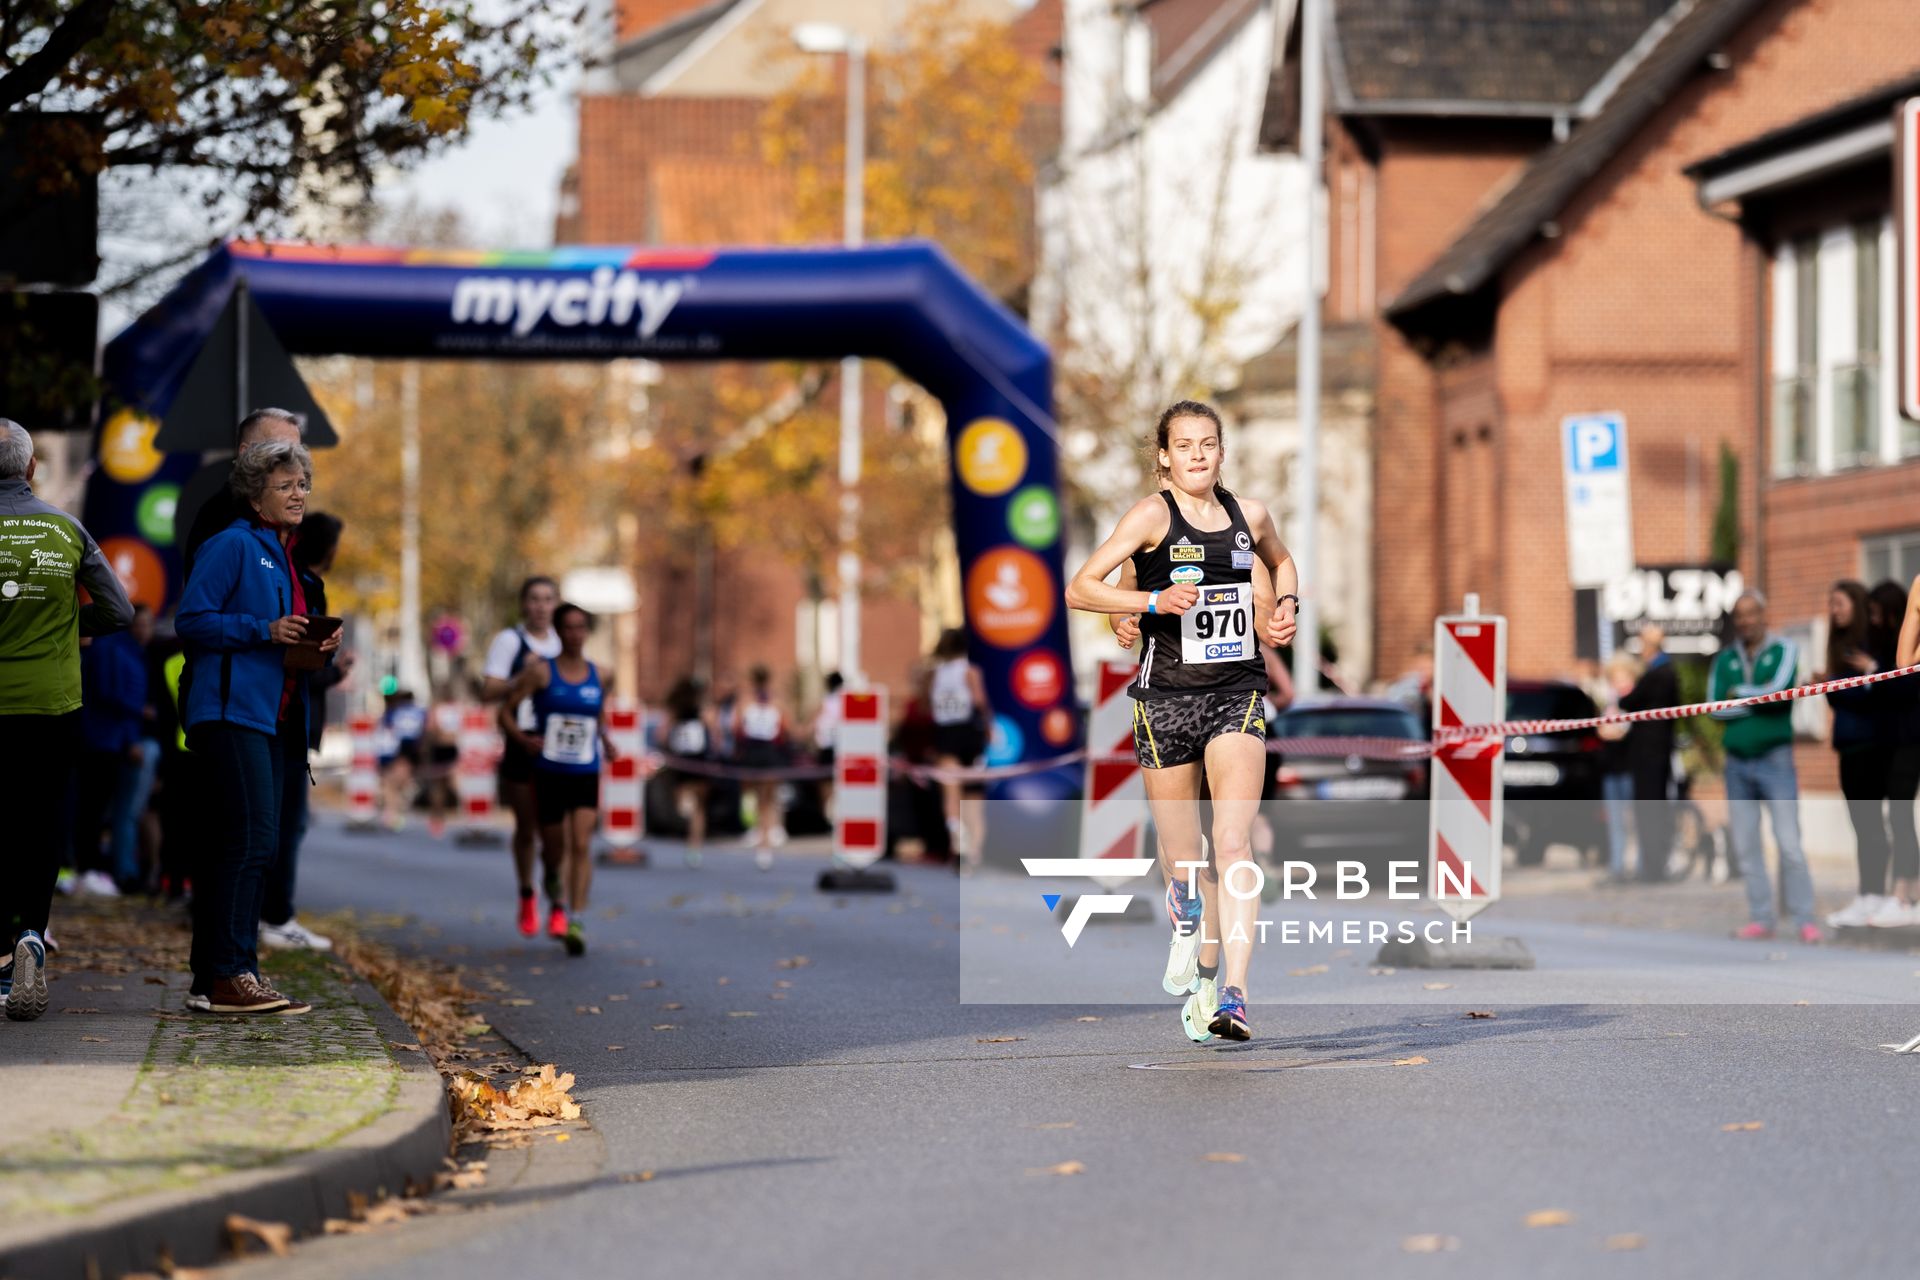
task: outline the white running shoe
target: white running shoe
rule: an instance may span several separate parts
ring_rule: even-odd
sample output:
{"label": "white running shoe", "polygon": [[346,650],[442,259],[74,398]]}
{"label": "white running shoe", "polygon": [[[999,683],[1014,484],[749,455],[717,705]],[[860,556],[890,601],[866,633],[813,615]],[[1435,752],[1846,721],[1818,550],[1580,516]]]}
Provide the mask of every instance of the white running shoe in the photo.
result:
{"label": "white running shoe", "polygon": [[1218,1010],[1217,979],[1201,977],[1196,981],[1196,990],[1189,995],[1183,1006],[1181,1016],[1183,1029],[1188,1038],[1196,1043],[1208,1040],[1213,1035],[1208,1027]]}
{"label": "white running shoe", "polygon": [[774,861],[771,851],[766,849],[761,849],[755,853],[755,865],[761,871],[768,871],[772,869]]}
{"label": "white running shoe", "polygon": [[121,896],[119,888],[111,876],[102,871],[94,870],[83,873],[79,878],[76,892],[85,895],[113,898]]}
{"label": "white running shoe", "polygon": [[1845,907],[1827,916],[1827,924],[1834,928],[1857,927],[1865,926],[1889,899],[1880,895],[1864,894],[1857,897]]}
{"label": "white running shoe", "polygon": [[334,945],[331,940],[308,929],[295,919],[290,919],[282,925],[261,924],[258,935],[260,944],[269,948],[285,950],[309,950],[323,952],[330,951]]}
{"label": "white running shoe", "polygon": [[1865,922],[1870,926],[1877,928],[1895,928],[1920,925],[1920,909],[1905,903],[1895,897],[1888,897],[1882,901],[1881,907]]}
{"label": "white running shoe", "polygon": [[1177,878],[1169,883],[1165,898],[1167,914],[1172,928],[1169,954],[1163,980],[1163,988],[1171,995],[1182,995],[1198,990],[1198,952],[1200,948],[1204,903],[1199,894],[1187,895],[1185,878]]}

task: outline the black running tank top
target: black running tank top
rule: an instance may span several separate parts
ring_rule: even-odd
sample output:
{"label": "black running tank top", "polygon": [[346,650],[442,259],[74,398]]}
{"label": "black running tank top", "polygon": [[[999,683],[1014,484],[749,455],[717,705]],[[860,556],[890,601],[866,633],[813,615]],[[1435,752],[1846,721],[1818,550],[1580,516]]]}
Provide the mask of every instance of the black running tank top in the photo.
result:
{"label": "black running tank top", "polygon": [[1251,533],[1237,500],[1223,489],[1215,491],[1231,520],[1226,530],[1198,531],[1185,520],[1171,491],[1161,491],[1169,511],[1169,529],[1158,547],[1132,555],[1139,590],[1164,591],[1178,584],[1192,584],[1200,590],[1199,602],[1184,615],[1141,614],[1141,663],[1130,693],[1140,701],[1203,693],[1265,691],[1268,683],[1255,632],[1252,583],[1255,558]]}

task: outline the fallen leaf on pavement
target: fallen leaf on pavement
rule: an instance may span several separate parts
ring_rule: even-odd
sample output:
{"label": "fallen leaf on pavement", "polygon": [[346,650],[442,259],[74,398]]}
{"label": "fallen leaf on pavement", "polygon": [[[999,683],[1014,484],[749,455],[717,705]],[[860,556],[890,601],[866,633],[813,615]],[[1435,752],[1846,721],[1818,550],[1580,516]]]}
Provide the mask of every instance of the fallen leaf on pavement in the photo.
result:
{"label": "fallen leaf on pavement", "polygon": [[730,978],[725,976],[717,977],[717,985],[728,985],[730,982]]}
{"label": "fallen leaf on pavement", "polygon": [[610,1002],[616,1002],[627,1001],[630,997],[626,994],[610,994],[606,999]]}
{"label": "fallen leaf on pavement", "polygon": [[728,1017],[740,1018],[755,1017],[758,1013],[748,1010],[735,1010],[728,1013]]}
{"label": "fallen leaf on pavement", "polygon": [[579,1118],[581,1109],[568,1093],[576,1081],[572,1073],[559,1073],[552,1064],[525,1068],[526,1074],[503,1091],[476,1073],[464,1072],[450,1080],[456,1134],[465,1131],[518,1130],[555,1124]]}
{"label": "fallen leaf on pavement", "polygon": [[579,1005],[575,1007],[574,1013],[579,1014],[598,1015],[602,1014],[602,1009],[596,1005]]}
{"label": "fallen leaf on pavement", "polygon": [[1422,1234],[1406,1237],[1401,1243],[1402,1251],[1409,1253],[1431,1253],[1457,1251],[1460,1246],[1459,1238],[1437,1234]]}
{"label": "fallen leaf on pavement", "polygon": [[513,1007],[523,1007],[535,1005],[535,1001],[529,998],[518,997],[500,999],[497,1003],[501,1005]]}
{"label": "fallen leaf on pavement", "polygon": [[469,1189],[486,1185],[487,1161],[472,1161],[457,1165],[449,1158],[450,1168],[434,1174],[433,1186],[436,1191],[451,1189]]}
{"label": "fallen leaf on pavement", "polygon": [[619,1175],[619,1181],[626,1183],[642,1183],[654,1180],[655,1172],[651,1170],[644,1170],[636,1173],[630,1173]]}
{"label": "fallen leaf on pavement", "polygon": [[155,975],[147,975],[143,980],[145,984],[152,985],[164,986],[168,985],[166,978]]}
{"label": "fallen leaf on pavement", "polygon": [[1764,1122],[1758,1121],[1725,1123],[1721,1127],[1721,1131],[1726,1132],[1757,1131],[1764,1128]]}
{"label": "fallen leaf on pavement", "polygon": [[1024,1039],[1024,1037],[1012,1036],[1000,1036],[996,1037],[990,1037],[976,1038],[976,1043],[989,1044],[1007,1043],[1019,1041]]}
{"label": "fallen leaf on pavement", "polygon": [[1060,1130],[1074,1128],[1075,1122],[1067,1121],[1065,1122],[1045,1122],[1034,1125],[1033,1128],[1044,1130]]}
{"label": "fallen leaf on pavement", "polygon": [[1468,1019],[1493,1019],[1498,1016],[1494,1011],[1474,1010],[1469,1012],[1464,1016]]}
{"label": "fallen leaf on pavement", "polygon": [[1244,1162],[1245,1156],[1239,1153],[1221,1152],[1212,1152],[1203,1156],[1203,1161],[1218,1163],[1239,1163]]}
{"label": "fallen leaf on pavement", "polygon": [[1625,1233],[1608,1236],[1603,1245],[1609,1251],[1629,1251],[1638,1250],[1644,1247],[1647,1239],[1641,1234]]}
{"label": "fallen leaf on pavement", "polygon": [[1368,973],[1372,976],[1389,976],[1394,974],[1398,971],[1394,967],[1384,966],[1369,967]]}
{"label": "fallen leaf on pavement", "polygon": [[1289,970],[1290,976],[1310,976],[1329,972],[1329,966],[1322,964],[1315,964],[1306,967]]}
{"label": "fallen leaf on pavement", "polygon": [[1423,1056],[1414,1056],[1395,1060],[1392,1065],[1423,1065],[1427,1064],[1429,1060]]}
{"label": "fallen leaf on pavement", "polygon": [[606,1046],[606,1050],[610,1052],[618,1051],[622,1051],[627,1047],[623,1045],[611,1044]]}
{"label": "fallen leaf on pavement", "polygon": [[782,969],[792,969],[809,966],[811,962],[808,957],[803,955],[780,959],[776,961],[775,967]]}
{"label": "fallen leaf on pavement", "polygon": [[1441,982],[1430,982],[1423,984],[1423,989],[1431,991],[1435,991],[1451,989],[1454,984]]}
{"label": "fallen leaf on pavement", "polygon": [[787,998],[787,993],[776,991],[769,994],[771,1000],[783,1000]]}
{"label": "fallen leaf on pavement", "polygon": [[655,978],[642,981],[639,985],[641,989],[657,989],[664,986],[664,980]]}
{"label": "fallen leaf on pavement", "polygon": [[666,1002],[660,1006],[663,1010],[672,1011],[677,1011],[683,1009],[684,1005],[680,1002]]}
{"label": "fallen leaf on pavement", "polygon": [[789,989],[793,987],[793,983],[787,980],[775,980],[774,987],[780,989]]}
{"label": "fallen leaf on pavement", "polygon": [[1043,1175],[1066,1176],[1078,1175],[1085,1172],[1085,1167],[1083,1163],[1076,1160],[1070,1160],[1048,1167],[1028,1170],[1028,1175]]}
{"label": "fallen leaf on pavement", "polygon": [[117,984],[83,985],[78,986],[78,990],[85,992],[105,991],[118,992],[124,989],[122,985]]}
{"label": "fallen leaf on pavement", "polygon": [[652,1030],[658,1032],[676,1030],[680,1028],[675,1024],[653,1024]]}
{"label": "fallen leaf on pavement", "polygon": [[1076,1022],[1087,1023],[1097,1022],[1102,1020],[1099,1016],[1089,1015],[1084,1015],[1076,1018]]}
{"label": "fallen leaf on pavement", "polygon": [[1567,1225],[1574,1221],[1574,1216],[1571,1212],[1560,1209],[1543,1209],[1528,1213],[1524,1220],[1524,1225],[1530,1228],[1550,1227]]}
{"label": "fallen leaf on pavement", "polygon": [[545,971],[543,967],[536,966],[529,968],[528,973],[535,975],[544,975]]}
{"label": "fallen leaf on pavement", "polygon": [[108,1043],[112,1042],[108,1038],[88,1035],[82,1035],[78,1039],[83,1042],[100,1043]]}
{"label": "fallen leaf on pavement", "polygon": [[389,1042],[389,1047],[397,1050],[424,1053],[424,1047],[416,1043],[411,1044],[396,1042]]}
{"label": "fallen leaf on pavement", "polygon": [[97,1008],[85,1007],[70,1007],[61,1009],[63,1014],[99,1014],[103,1011]]}
{"label": "fallen leaf on pavement", "polygon": [[238,1214],[231,1214],[226,1218],[224,1226],[229,1248],[236,1255],[245,1255],[248,1240],[257,1241],[277,1257],[287,1257],[293,1229],[285,1223],[261,1221]]}
{"label": "fallen leaf on pavement", "polygon": [[1795,1001],[1795,1006],[1810,1006],[1810,1001],[1803,999]]}
{"label": "fallen leaf on pavement", "polygon": [[554,1141],[558,1143],[570,1142],[572,1134],[567,1133],[554,1134]]}

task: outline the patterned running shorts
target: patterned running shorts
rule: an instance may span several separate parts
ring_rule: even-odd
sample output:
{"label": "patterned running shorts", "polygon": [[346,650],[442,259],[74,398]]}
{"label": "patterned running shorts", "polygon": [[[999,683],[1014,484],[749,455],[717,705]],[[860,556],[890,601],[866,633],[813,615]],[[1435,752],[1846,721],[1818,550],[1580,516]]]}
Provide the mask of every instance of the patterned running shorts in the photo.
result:
{"label": "patterned running shorts", "polygon": [[1263,739],[1266,731],[1260,692],[1238,691],[1185,694],[1135,702],[1133,732],[1136,756],[1142,768],[1166,768],[1202,760],[1208,743],[1218,736],[1244,732]]}

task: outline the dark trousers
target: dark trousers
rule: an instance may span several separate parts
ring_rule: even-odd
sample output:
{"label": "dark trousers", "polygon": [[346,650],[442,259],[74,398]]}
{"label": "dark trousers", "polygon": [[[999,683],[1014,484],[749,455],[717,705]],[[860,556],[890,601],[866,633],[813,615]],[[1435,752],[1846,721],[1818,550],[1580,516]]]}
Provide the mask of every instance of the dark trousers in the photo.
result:
{"label": "dark trousers", "polygon": [[0,935],[9,954],[21,930],[46,931],[54,888],[66,844],[67,798],[81,750],[79,711],[60,716],[0,715],[0,811],[5,837],[0,840]]}
{"label": "dark trousers", "polygon": [[189,743],[201,769],[209,809],[206,830],[210,845],[194,882],[193,992],[210,993],[214,980],[258,971],[257,936],[267,871],[276,856],[284,754],[275,736],[225,723],[203,723],[189,730]]}
{"label": "dark trousers", "polygon": [[1916,836],[1915,796],[1920,792],[1920,743],[1902,746],[1892,753],[1886,786],[1891,830],[1891,857],[1893,877],[1898,880],[1920,879],[1920,837]]}
{"label": "dark trousers", "polygon": [[1665,880],[1674,838],[1674,803],[1668,798],[1669,766],[1664,757],[1657,765],[1637,768],[1633,771],[1634,819],[1639,841],[1637,871],[1639,879],[1646,881]]}
{"label": "dark trousers", "polygon": [[[1871,744],[1839,752],[1839,778],[1856,839],[1859,894],[1877,896],[1886,894],[1891,845],[1886,809],[1894,753]],[[1909,841],[1912,837],[1912,802],[1906,806]],[[1894,804],[1896,820],[1901,806]]]}
{"label": "dark trousers", "polygon": [[308,737],[305,723],[296,701],[289,706],[288,718],[281,724],[275,745],[282,757],[282,777],[276,854],[266,873],[260,920],[268,924],[284,925],[294,917],[298,854],[308,826],[310,777],[308,770]]}

